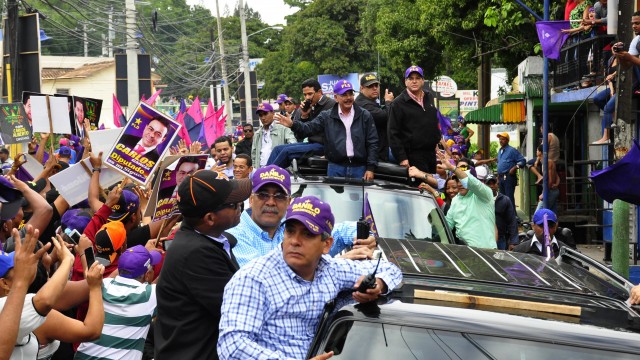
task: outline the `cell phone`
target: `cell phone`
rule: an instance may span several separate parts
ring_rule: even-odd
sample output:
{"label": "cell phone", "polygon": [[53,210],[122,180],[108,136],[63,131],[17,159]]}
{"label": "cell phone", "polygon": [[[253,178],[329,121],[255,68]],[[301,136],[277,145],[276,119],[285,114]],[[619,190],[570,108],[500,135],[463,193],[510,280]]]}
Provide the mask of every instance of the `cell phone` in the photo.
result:
{"label": "cell phone", "polygon": [[162,242],[162,247],[164,251],[167,251],[170,247],[173,240],[165,240],[163,241]]}
{"label": "cell phone", "polygon": [[96,263],[95,253],[94,255],[93,247],[89,247],[84,250],[84,252],[88,269],[92,266],[95,261]]}
{"label": "cell phone", "polygon": [[64,235],[62,236],[65,241],[72,244],[77,246],[79,244],[80,236],[81,236],[79,232],[75,229],[72,230],[68,228],[65,231]]}
{"label": "cell phone", "polygon": [[307,111],[311,106],[311,99],[306,99],[302,105],[302,109],[303,111]]}

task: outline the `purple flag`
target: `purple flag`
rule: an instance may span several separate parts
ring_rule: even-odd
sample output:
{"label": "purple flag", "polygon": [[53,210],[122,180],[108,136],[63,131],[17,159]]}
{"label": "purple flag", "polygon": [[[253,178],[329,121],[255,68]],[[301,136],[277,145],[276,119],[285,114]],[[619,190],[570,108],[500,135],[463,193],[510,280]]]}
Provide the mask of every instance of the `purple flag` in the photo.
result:
{"label": "purple flag", "polygon": [[373,216],[371,207],[368,198],[368,193],[365,193],[364,202],[364,207],[365,205],[364,211],[365,221],[367,221],[368,222],[370,226],[370,230],[373,235],[377,237],[378,235],[377,229]]}
{"label": "purple flag", "polygon": [[638,192],[636,187],[640,180],[640,143],[635,139],[631,148],[625,156],[613,164],[604,169],[591,172],[591,179],[595,187],[596,193],[606,201],[612,203],[616,198],[635,205],[640,205],[640,192]]}
{"label": "purple flag", "polygon": [[439,126],[441,133],[441,134],[446,135],[448,134],[448,130],[452,129],[451,123],[451,119],[450,118],[445,116],[438,110],[437,111],[437,117],[439,122]]}
{"label": "purple flag", "polygon": [[570,35],[561,31],[562,30],[571,28],[569,21],[539,21],[535,23],[542,50],[544,56],[550,59],[558,60],[560,56],[560,51],[566,40]]}

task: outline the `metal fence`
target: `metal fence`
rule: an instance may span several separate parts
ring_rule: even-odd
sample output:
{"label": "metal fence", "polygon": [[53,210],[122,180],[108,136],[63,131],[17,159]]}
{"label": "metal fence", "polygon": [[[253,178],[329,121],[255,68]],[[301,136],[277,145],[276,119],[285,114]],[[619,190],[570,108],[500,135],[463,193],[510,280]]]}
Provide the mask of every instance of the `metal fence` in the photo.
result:
{"label": "metal fence", "polygon": [[552,87],[557,91],[568,90],[584,87],[596,86],[604,81],[604,73],[608,59],[611,55],[611,50],[603,50],[615,39],[615,35],[598,35],[581,40],[578,36],[570,37],[561,51],[560,58],[558,61],[552,61],[553,81]]}

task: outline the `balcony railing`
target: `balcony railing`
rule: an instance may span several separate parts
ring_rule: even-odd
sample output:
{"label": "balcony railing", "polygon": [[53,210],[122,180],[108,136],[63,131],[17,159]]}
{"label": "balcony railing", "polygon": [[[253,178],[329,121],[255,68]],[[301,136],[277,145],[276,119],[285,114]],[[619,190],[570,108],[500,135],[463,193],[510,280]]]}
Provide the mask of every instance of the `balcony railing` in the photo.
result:
{"label": "balcony railing", "polygon": [[561,50],[560,59],[557,61],[552,61],[553,81],[552,87],[557,91],[568,89],[593,86],[602,83],[604,79],[604,72],[608,59],[611,54],[610,50],[603,49],[614,40],[615,35],[598,35],[584,39],[580,39],[575,36],[569,38]]}

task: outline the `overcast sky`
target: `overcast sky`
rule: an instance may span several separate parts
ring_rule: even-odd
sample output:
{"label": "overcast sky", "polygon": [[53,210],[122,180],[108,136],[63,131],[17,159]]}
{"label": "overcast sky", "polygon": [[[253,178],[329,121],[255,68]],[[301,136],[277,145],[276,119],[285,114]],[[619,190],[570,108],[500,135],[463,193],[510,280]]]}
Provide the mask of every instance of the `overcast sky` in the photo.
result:
{"label": "overcast sky", "polygon": [[[270,25],[285,24],[284,16],[294,13],[298,8],[292,8],[284,4],[283,0],[244,0],[245,4],[260,13],[262,20]],[[211,10],[214,17],[216,16],[216,0],[187,0],[187,4],[199,4]],[[225,4],[232,12],[239,0],[218,0],[221,16],[224,16]]]}

